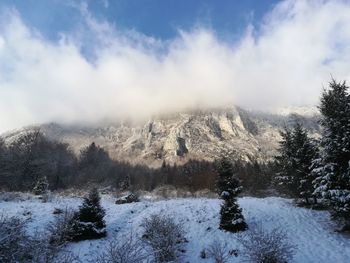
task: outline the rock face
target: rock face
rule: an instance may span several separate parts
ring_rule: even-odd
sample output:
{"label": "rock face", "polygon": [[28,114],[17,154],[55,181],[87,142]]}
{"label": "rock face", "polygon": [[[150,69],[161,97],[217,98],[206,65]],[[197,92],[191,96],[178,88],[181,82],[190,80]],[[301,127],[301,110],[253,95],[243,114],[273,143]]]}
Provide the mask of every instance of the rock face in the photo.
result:
{"label": "rock face", "polygon": [[[163,160],[172,163],[182,163],[191,158],[196,159],[213,160],[223,154],[230,154],[232,158],[247,161],[255,160],[266,161],[276,154],[276,150],[280,139],[279,130],[289,126],[296,120],[300,122],[315,136],[320,132],[317,123],[317,115],[305,116],[298,114],[281,115],[246,111],[240,108],[233,107],[223,109],[199,110],[160,116],[155,117],[143,123],[133,124],[120,124],[96,127],[69,126],[56,124],[44,124],[40,126],[41,130],[47,137],[69,143],[76,152],[93,141],[108,150],[112,158],[138,163],[146,164],[150,166],[160,166]],[[34,127],[28,127],[18,131],[3,134],[5,141],[12,141],[21,133]]]}

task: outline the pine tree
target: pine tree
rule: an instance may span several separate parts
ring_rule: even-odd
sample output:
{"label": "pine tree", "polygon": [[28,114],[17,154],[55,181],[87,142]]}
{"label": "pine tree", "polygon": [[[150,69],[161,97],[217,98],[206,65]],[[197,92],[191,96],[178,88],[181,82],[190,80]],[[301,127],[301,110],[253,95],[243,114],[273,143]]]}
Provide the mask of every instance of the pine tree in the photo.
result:
{"label": "pine tree", "polygon": [[280,155],[276,157],[279,173],[278,171],[277,181],[282,185],[286,187],[292,195],[298,198],[305,198],[306,203],[309,203],[309,198],[312,197],[313,191],[313,186],[312,182],[314,178],[311,173],[312,162],[317,153],[317,148],[313,140],[310,139],[306,130],[298,123],[296,123],[292,130],[286,130],[281,133],[282,139],[279,150]]}
{"label": "pine tree", "polygon": [[91,239],[96,239],[101,238],[106,236],[106,225],[104,220],[105,212],[100,203],[100,197],[98,192],[96,188],[93,188],[89,193],[87,197],[85,197],[83,202],[79,210],[75,215],[73,219],[72,226],[72,232],[70,236],[73,241],[77,241]]}
{"label": "pine tree", "polygon": [[314,181],[315,193],[329,201],[331,205],[333,218],[345,220],[346,225],[350,226],[350,101],[349,88],[345,82],[338,83],[334,80],[331,81],[328,89],[323,91],[320,107],[319,107],[322,117],[320,122],[323,128],[323,132],[321,142],[321,149],[319,158],[315,159],[313,164],[314,168],[312,172],[317,177]]}
{"label": "pine tree", "polygon": [[234,232],[243,231],[247,229],[247,225],[242,214],[242,210],[237,203],[237,198],[238,194],[242,191],[242,186],[240,186],[240,183],[236,176],[234,176],[233,166],[231,162],[226,158],[221,158],[217,164],[218,179],[217,183],[217,187],[218,193],[220,197],[224,201],[221,207],[220,214],[220,229],[223,229],[227,231]]}
{"label": "pine tree", "polygon": [[47,180],[46,176],[42,176],[37,180],[36,184],[33,189],[34,194],[37,195],[43,195],[47,193],[49,186],[48,180]]}
{"label": "pine tree", "polygon": [[294,169],[293,158],[294,144],[293,146],[292,132],[286,128],[284,131],[279,131],[282,139],[279,143],[280,146],[278,150],[279,154],[278,156],[275,156],[276,163],[278,172],[277,173],[276,181],[281,185],[285,186],[291,193],[296,192],[292,190],[297,188],[295,179],[293,181]]}

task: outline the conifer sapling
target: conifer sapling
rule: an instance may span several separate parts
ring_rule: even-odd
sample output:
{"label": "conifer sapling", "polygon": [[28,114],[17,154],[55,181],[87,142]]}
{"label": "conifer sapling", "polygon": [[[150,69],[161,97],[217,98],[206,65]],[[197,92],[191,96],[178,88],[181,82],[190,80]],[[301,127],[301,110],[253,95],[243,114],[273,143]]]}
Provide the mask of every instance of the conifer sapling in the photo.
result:
{"label": "conifer sapling", "polygon": [[238,194],[242,191],[242,186],[240,186],[240,181],[234,175],[232,163],[226,158],[221,158],[217,164],[217,170],[219,178],[218,177],[217,186],[218,193],[223,202],[220,212],[220,228],[227,231],[234,232],[243,231],[247,229],[247,225],[242,214],[242,210],[237,203],[237,199]]}
{"label": "conifer sapling", "polygon": [[98,239],[106,236],[106,225],[104,220],[105,212],[100,203],[100,197],[98,192],[96,188],[93,188],[89,193],[87,197],[85,197],[83,202],[79,210],[75,215],[73,220],[72,235],[72,240],[77,241],[91,239]]}

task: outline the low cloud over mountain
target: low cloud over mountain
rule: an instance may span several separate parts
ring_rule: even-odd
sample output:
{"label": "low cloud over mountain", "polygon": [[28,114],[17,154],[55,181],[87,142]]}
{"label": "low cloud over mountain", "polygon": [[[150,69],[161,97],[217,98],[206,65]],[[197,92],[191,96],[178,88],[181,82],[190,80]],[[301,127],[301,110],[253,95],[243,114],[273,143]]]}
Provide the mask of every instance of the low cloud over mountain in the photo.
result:
{"label": "low cloud over mountain", "polygon": [[235,42],[227,41],[213,30],[198,26],[189,31],[179,29],[177,38],[168,41],[156,39],[131,30],[127,31],[118,29],[118,25],[113,25],[95,18],[90,12],[86,3],[78,6],[82,16],[75,30],[63,33],[58,41],[47,40],[35,29],[24,23],[19,13],[15,9],[2,10],[0,23],[0,132],[33,123],[53,121],[64,122],[94,122],[104,120],[112,121],[121,118],[145,118],[153,114],[184,110],[189,108],[225,106],[233,104],[256,109],[264,109],[290,105],[311,105],[317,103],[321,89],[335,71],[337,79],[350,79],[350,5],[345,1],[283,1],[274,7],[265,17],[264,21],[258,28],[248,24],[245,34]]}

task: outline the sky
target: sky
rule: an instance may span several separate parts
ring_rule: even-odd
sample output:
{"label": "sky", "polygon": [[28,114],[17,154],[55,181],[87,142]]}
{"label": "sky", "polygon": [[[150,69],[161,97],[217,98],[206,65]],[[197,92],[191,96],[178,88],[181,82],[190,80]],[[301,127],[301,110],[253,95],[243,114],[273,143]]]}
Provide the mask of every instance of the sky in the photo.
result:
{"label": "sky", "polygon": [[86,122],[115,121],[125,118],[145,119],[154,114],[165,113],[200,107],[220,107],[236,105],[255,110],[269,110],[289,106],[317,105],[322,89],[327,86],[332,76],[340,80],[350,80],[350,0],[285,0],[281,1],[263,0],[230,1],[188,0],[149,0],[145,1],[127,0],[1,0],[0,8],[0,133],[34,123],[53,122],[65,122],[69,123]]}

